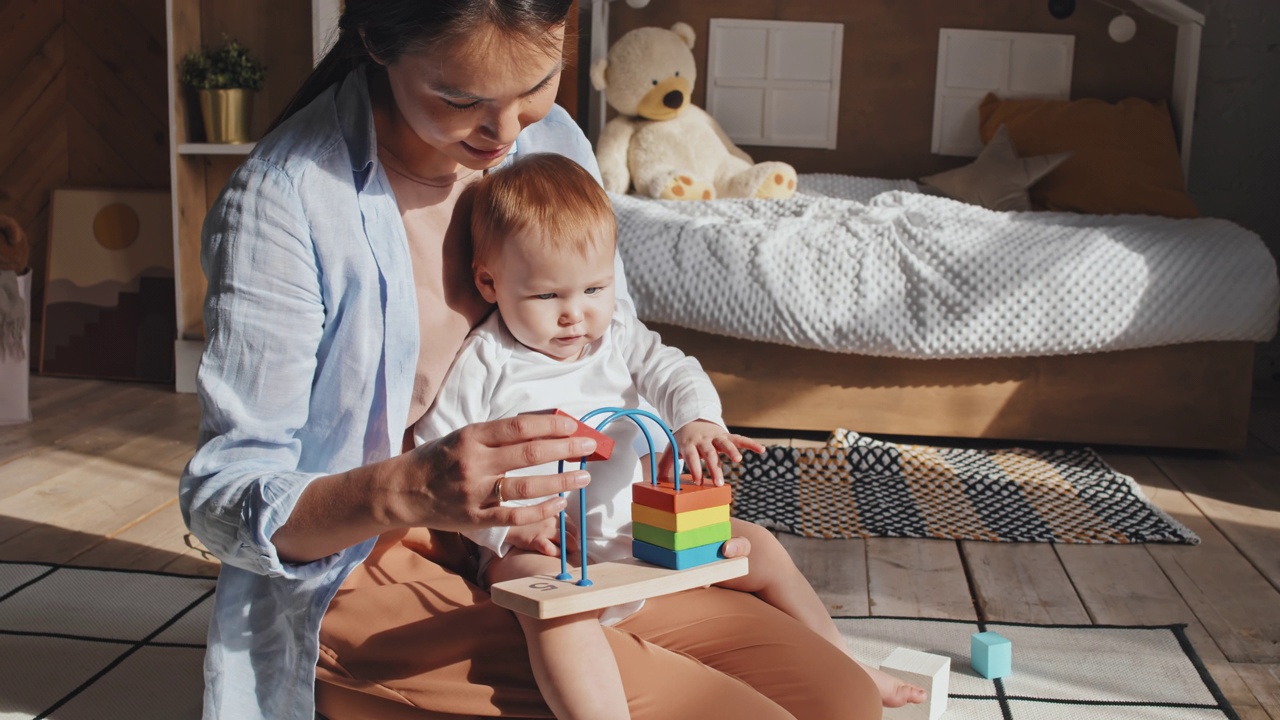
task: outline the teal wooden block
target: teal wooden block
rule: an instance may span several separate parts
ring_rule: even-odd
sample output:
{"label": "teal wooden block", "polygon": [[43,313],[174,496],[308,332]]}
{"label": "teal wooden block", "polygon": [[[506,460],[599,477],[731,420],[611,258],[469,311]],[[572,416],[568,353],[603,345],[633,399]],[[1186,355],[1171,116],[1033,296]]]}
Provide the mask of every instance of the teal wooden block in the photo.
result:
{"label": "teal wooden block", "polygon": [[1012,648],[1011,642],[1006,638],[995,632],[989,631],[973,634],[971,638],[971,665],[973,669],[985,678],[992,679],[1002,678],[1011,674]]}
{"label": "teal wooden block", "polygon": [[705,564],[721,559],[720,549],[725,542],[716,542],[709,544],[677,551],[667,549],[638,540],[633,539],[633,557],[649,563],[676,570],[680,570]]}

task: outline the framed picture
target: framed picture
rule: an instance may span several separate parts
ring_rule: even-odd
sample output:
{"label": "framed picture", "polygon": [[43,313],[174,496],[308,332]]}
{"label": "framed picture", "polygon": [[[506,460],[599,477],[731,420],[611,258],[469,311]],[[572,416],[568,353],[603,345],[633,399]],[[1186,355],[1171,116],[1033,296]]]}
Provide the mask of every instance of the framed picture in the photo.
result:
{"label": "framed picture", "polygon": [[174,341],[176,334],[171,207],[167,191],[91,190],[53,190],[41,347],[40,370],[42,374],[172,383],[174,376]]}

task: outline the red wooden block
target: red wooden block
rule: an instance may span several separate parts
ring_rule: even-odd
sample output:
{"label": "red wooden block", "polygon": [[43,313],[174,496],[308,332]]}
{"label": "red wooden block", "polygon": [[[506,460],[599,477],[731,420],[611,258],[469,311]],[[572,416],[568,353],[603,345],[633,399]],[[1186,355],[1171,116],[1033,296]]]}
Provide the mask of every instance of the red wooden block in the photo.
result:
{"label": "red wooden block", "polygon": [[691,476],[686,475],[681,477],[680,492],[676,492],[673,482],[661,481],[656,485],[646,482],[632,484],[633,502],[664,512],[677,513],[731,504],[732,496],[731,486],[698,485],[694,483]]}
{"label": "red wooden block", "polygon": [[573,434],[574,437],[589,437],[595,439],[597,444],[595,452],[587,456],[587,461],[595,461],[608,460],[611,455],[614,445],[613,439],[579,420],[565,411],[558,409],[537,410],[525,414],[556,414],[573,420],[579,426]]}

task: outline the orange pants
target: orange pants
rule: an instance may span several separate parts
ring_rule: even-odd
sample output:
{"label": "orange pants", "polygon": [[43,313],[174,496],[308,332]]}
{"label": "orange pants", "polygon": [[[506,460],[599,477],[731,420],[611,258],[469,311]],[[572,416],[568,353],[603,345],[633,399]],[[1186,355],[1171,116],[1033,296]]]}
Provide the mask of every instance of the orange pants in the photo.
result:
{"label": "orange pants", "polygon": [[[493,604],[485,593],[465,578],[475,577],[467,541],[456,535],[416,530],[393,537],[384,536],[368,559],[346,581],[331,604],[322,624],[316,690],[317,710],[330,719],[435,720],[483,717],[552,718],[535,684],[521,627],[510,612]],[[706,720],[717,718],[832,720],[871,720],[882,717],[879,695],[870,678],[845,654],[785,614],[751,595],[719,588],[707,588],[651,599],[644,609],[605,631],[619,664],[632,716],[637,720]],[[583,667],[583,682],[590,682],[591,668]]]}

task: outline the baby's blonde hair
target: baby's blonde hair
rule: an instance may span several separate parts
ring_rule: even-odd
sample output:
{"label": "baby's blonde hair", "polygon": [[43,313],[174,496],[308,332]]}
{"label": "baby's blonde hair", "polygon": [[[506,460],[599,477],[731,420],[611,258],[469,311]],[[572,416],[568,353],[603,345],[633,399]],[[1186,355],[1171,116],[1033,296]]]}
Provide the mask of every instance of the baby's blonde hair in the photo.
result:
{"label": "baby's blonde hair", "polygon": [[505,242],[513,235],[536,239],[546,248],[584,253],[596,247],[603,240],[616,242],[616,220],[611,202],[603,189],[591,174],[571,159],[557,154],[539,153],[523,157],[508,166],[489,173],[472,187],[470,227],[473,244],[473,267],[491,261],[502,249]]}

